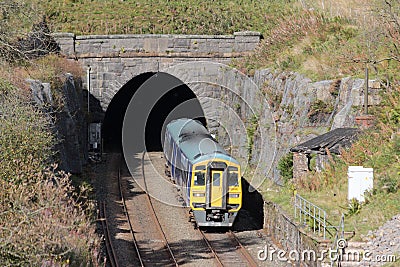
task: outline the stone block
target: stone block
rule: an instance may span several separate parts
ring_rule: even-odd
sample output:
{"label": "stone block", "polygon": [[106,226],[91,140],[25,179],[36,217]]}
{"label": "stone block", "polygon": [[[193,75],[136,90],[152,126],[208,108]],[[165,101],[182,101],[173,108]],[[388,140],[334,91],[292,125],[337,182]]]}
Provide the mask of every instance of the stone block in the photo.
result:
{"label": "stone block", "polygon": [[71,33],[56,33],[52,34],[52,36],[55,40],[59,46],[62,52],[62,54],[67,55],[73,55],[75,52],[75,34]]}
{"label": "stone block", "polygon": [[237,43],[235,42],[233,49],[234,52],[242,52],[246,51],[246,43]]}
{"label": "stone block", "polygon": [[174,42],[174,46],[175,50],[177,48],[186,48],[188,49],[191,45],[190,39],[185,39],[187,38],[183,39],[179,38],[180,39],[175,39]]}
{"label": "stone block", "polygon": [[234,35],[236,44],[237,43],[257,43],[257,45],[260,41],[261,35],[259,32],[245,31],[247,32],[235,32]]}
{"label": "stone block", "polygon": [[146,38],[145,40],[144,38],[143,50],[144,48],[145,52],[160,52],[165,51],[168,49],[168,45],[169,43],[167,38]]}

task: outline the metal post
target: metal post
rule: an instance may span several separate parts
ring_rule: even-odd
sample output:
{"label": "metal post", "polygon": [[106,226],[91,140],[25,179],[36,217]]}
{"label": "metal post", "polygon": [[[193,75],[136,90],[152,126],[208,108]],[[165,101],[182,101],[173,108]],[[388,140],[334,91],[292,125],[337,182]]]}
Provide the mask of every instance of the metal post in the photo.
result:
{"label": "metal post", "polygon": [[87,74],[87,110],[89,115],[90,108],[89,105],[90,95],[90,91],[91,87],[90,82],[90,73],[91,69],[90,65],[88,65]]}
{"label": "metal post", "polygon": [[324,210],[324,240],[326,236],[326,213]]}
{"label": "metal post", "polygon": [[369,84],[369,80],[368,67],[366,67],[365,70],[365,84],[364,101],[364,112],[366,116],[368,113],[368,96]]}
{"label": "metal post", "polygon": [[302,210],[303,212],[302,207],[302,201],[299,197],[299,220],[301,224],[302,222]]}
{"label": "metal post", "polygon": [[315,206],[313,208],[313,233],[315,234],[316,221],[316,217]]}
{"label": "metal post", "polygon": [[87,74],[87,116],[88,122],[87,120],[88,130],[88,140],[87,138],[88,146],[88,150],[90,150],[90,86],[90,73],[91,69],[90,65],[88,65]]}
{"label": "metal post", "polygon": [[321,213],[320,215],[321,210],[319,208],[318,213],[319,211],[318,220],[318,235],[320,235],[321,229]]}

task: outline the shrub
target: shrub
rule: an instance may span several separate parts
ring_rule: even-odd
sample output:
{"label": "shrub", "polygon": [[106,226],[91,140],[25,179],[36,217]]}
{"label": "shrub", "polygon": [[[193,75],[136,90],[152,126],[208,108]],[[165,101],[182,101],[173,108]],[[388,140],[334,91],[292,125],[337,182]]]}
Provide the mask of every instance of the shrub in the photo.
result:
{"label": "shrub", "polygon": [[18,184],[28,182],[31,175],[41,171],[52,154],[52,147],[54,144],[54,138],[49,130],[49,122],[41,112],[30,104],[28,101],[18,94],[19,90],[3,87],[2,90],[9,92],[0,99],[1,103],[0,132],[0,152],[2,159],[0,162],[0,179]]}
{"label": "shrub", "polygon": [[97,260],[94,253],[100,244],[86,212],[73,197],[77,198],[75,189],[71,186],[69,176],[63,172],[56,172],[54,167],[31,175],[28,181],[22,184],[13,183],[5,180],[0,180],[0,198],[2,202],[0,210],[0,223],[2,227],[0,234],[0,265],[5,266],[53,266],[70,265],[75,266],[86,265]]}
{"label": "shrub", "polygon": [[293,176],[293,153],[289,152],[280,159],[277,167],[280,172],[280,175],[285,183],[286,183],[291,180],[292,180]]}
{"label": "shrub", "polygon": [[360,213],[362,206],[360,202],[357,199],[353,198],[353,200],[352,198],[348,204],[346,216],[350,216],[355,215],[359,213]]}
{"label": "shrub", "polygon": [[324,119],[333,112],[334,108],[332,103],[327,103],[322,100],[315,100],[311,105],[309,111],[307,115],[311,122],[316,122],[321,120]]}
{"label": "shrub", "polygon": [[49,118],[32,105],[28,98],[18,89],[13,87],[10,83],[0,80],[0,145],[0,230],[0,266],[63,266],[68,265],[77,266],[88,265],[96,262],[100,242],[91,223],[92,217],[93,203],[87,200],[85,195],[76,193],[87,191],[82,187],[78,192],[71,184],[70,176],[65,173],[56,170],[56,164],[49,168],[53,152],[52,148],[55,142],[49,126]]}

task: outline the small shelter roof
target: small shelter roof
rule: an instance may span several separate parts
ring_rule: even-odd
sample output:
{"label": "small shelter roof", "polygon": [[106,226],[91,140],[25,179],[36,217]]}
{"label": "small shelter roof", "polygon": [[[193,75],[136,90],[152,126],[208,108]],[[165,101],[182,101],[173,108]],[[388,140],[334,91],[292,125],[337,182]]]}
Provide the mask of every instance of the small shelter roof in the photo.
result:
{"label": "small shelter roof", "polygon": [[318,136],[305,142],[298,145],[290,149],[291,152],[298,152],[308,154],[312,153],[327,154],[326,149],[335,154],[340,154],[340,148],[349,148],[353,142],[357,139],[357,135],[361,132],[358,128],[338,128]]}

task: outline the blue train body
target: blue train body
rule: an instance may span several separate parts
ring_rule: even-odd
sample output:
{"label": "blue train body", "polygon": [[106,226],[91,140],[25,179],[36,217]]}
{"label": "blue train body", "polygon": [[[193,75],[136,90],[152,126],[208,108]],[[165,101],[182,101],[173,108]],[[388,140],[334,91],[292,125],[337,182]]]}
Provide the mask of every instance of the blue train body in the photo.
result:
{"label": "blue train body", "polygon": [[241,207],[242,196],[240,176],[240,166],[238,161],[229,155],[219,143],[212,137],[204,126],[200,122],[189,119],[178,119],[168,124],[166,128],[163,150],[172,179],[178,185],[182,187],[183,196],[187,206],[190,206],[193,211],[196,221],[199,226],[232,226],[237,213]]}

